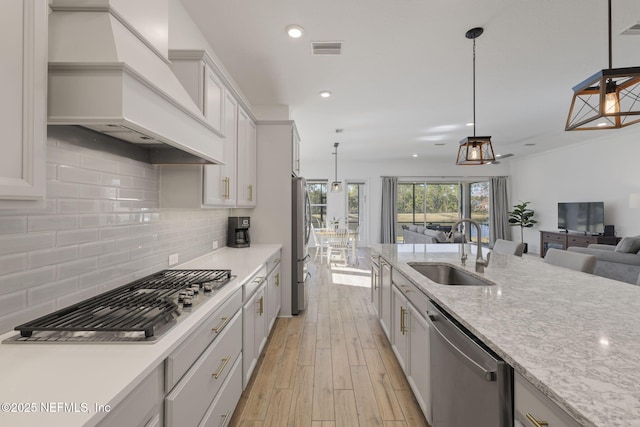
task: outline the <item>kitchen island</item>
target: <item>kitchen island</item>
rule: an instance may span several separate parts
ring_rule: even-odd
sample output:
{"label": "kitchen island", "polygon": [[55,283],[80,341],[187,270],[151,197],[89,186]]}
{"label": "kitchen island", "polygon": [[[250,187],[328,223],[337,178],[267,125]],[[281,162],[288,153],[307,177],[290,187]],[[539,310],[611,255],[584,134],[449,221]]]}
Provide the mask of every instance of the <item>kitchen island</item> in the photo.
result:
{"label": "kitchen island", "polygon": [[[640,426],[640,304],[640,288],[629,284],[545,264],[538,259],[492,253],[490,264],[481,275],[495,284],[491,286],[445,286],[431,281],[409,266],[409,262],[437,262],[460,266],[460,244],[421,245],[405,244],[401,245],[373,245],[372,250],[405,276],[502,358],[541,392],[548,397],[580,424],[585,426],[618,427]],[[465,245],[468,256],[465,269],[474,275],[475,246]]]}
{"label": "kitchen island", "polygon": [[[48,343],[44,344],[28,343],[0,344],[0,405],[0,426],[93,426],[107,420],[114,410],[128,402],[130,395],[142,386],[148,386],[147,401],[156,405],[155,414],[163,412],[161,403],[164,389],[164,361],[175,350],[214,312],[240,291],[244,282],[258,272],[270,258],[280,251],[281,245],[255,245],[244,249],[223,248],[171,268],[178,269],[230,269],[235,278],[157,340],[150,343]],[[0,336],[0,342],[16,335],[15,331]],[[146,381],[151,377],[158,378],[154,381]],[[157,416],[158,423],[163,418]]]}

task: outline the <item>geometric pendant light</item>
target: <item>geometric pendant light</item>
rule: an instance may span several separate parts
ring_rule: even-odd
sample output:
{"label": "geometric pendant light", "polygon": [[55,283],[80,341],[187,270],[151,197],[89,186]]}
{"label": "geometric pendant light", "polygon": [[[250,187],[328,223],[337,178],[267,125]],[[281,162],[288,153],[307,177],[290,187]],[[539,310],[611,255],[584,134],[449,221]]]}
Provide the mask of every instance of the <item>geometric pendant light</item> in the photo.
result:
{"label": "geometric pendant light", "polygon": [[334,145],[335,151],[331,154],[335,155],[335,180],[332,182],[330,191],[333,192],[341,192],[342,190],[342,184],[337,178],[337,151],[339,144],[337,141]]}
{"label": "geometric pendant light", "polygon": [[600,71],[585,80],[573,88],[574,93],[565,129],[566,131],[577,130],[596,130],[621,128],[640,122],[640,67],[612,68],[611,0],[608,2],[609,50],[609,68]]}
{"label": "geometric pendant light", "polygon": [[476,136],[476,115],[475,111],[476,97],[475,71],[476,49],[475,39],[483,33],[483,28],[477,27],[466,32],[465,37],[473,40],[473,136],[467,137],[460,141],[456,163],[456,165],[478,165],[489,164],[495,161],[495,157],[490,136]]}

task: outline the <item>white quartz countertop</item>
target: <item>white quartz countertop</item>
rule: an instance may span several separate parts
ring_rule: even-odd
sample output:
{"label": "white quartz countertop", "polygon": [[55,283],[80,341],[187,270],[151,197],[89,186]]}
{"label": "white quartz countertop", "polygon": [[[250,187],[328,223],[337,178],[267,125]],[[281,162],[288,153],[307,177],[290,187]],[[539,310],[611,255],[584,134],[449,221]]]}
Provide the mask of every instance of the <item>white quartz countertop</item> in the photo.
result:
{"label": "white quartz countertop", "polygon": [[[401,245],[374,245],[373,250],[406,276],[546,395],[584,426],[613,427],[640,426],[640,287],[547,264],[531,256],[517,257],[492,252],[491,261],[482,276],[493,282],[494,286],[446,286],[430,281],[409,266],[408,262],[442,262],[460,266],[460,244],[419,245],[405,244]],[[471,251],[465,269],[474,273],[475,249],[466,244],[467,252]]]}
{"label": "white quartz countertop", "polygon": [[[93,426],[107,414],[95,411],[96,405],[110,405],[112,409],[149,374],[214,310],[241,288],[242,282],[260,268],[282,245],[254,245],[249,248],[236,249],[225,247],[172,268],[177,269],[230,269],[236,278],[177,324],[154,343],[96,344],[0,344],[0,426]],[[76,405],[77,411],[43,412],[41,404],[50,402]],[[15,335],[16,331],[0,336],[0,341]],[[6,411],[13,408],[21,409],[19,413]],[[31,408],[31,412],[25,412],[24,408]]]}

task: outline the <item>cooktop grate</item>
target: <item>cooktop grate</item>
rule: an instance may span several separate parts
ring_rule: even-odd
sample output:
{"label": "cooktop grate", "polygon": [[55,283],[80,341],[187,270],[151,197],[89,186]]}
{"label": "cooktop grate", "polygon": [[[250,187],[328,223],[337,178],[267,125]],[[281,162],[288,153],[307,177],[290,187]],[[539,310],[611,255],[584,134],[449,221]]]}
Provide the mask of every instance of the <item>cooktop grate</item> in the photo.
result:
{"label": "cooktop grate", "polygon": [[231,278],[231,270],[165,270],[145,277],[102,294],[15,327],[23,337],[30,337],[35,331],[88,332],[144,332],[145,338],[152,337],[156,328],[164,325],[180,316],[180,307],[175,297],[181,290],[192,289],[196,285],[201,289],[206,284],[215,290],[227,283]]}

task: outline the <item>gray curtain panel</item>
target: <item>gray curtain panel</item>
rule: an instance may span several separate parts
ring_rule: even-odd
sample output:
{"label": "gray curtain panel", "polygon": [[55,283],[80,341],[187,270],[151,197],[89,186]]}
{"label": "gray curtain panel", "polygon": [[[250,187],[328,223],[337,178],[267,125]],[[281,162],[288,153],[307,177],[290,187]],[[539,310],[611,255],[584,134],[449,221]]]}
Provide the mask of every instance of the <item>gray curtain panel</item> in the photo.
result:
{"label": "gray curtain panel", "polygon": [[382,200],[381,223],[381,243],[396,243],[395,229],[397,214],[397,177],[382,177]]}
{"label": "gray curtain panel", "polygon": [[508,221],[508,212],[510,208],[507,195],[507,177],[492,177],[490,183],[490,199],[491,203],[490,214],[490,241],[492,245],[498,239],[511,240],[511,228]]}

